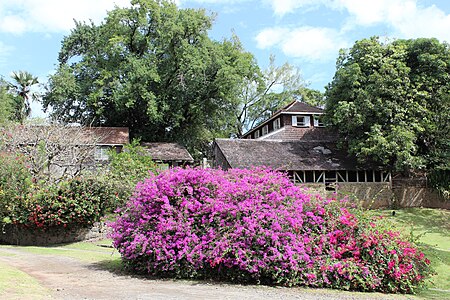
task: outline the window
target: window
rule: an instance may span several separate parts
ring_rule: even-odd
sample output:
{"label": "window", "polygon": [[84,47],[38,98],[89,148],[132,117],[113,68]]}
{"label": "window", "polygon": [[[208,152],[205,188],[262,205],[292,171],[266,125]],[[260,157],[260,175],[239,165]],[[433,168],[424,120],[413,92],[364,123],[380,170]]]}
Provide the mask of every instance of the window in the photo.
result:
{"label": "window", "polygon": [[97,146],[95,150],[94,157],[95,160],[104,161],[109,159],[108,153],[109,149],[109,147],[105,146]]}
{"label": "window", "polygon": [[310,125],[310,116],[305,116],[300,115],[296,116],[292,116],[292,126],[303,127],[309,127]]}
{"label": "window", "polygon": [[255,131],[254,135],[255,139],[259,138],[260,134],[258,129],[257,131]]}
{"label": "window", "polygon": [[324,127],[324,125],[323,120],[321,115],[314,115],[314,126],[317,127]]}
{"label": "window", "polygon": [[281,125],[280,118],[278,118],[273,121],[273,126],[274,130],[277,130],[281,128]]}
{"label": "window", "polygon": [[262,135],[264,135],[268,134],[269,129],[268,131],[268,125],[264,125],[266,126],[263,126],[262,131]]}

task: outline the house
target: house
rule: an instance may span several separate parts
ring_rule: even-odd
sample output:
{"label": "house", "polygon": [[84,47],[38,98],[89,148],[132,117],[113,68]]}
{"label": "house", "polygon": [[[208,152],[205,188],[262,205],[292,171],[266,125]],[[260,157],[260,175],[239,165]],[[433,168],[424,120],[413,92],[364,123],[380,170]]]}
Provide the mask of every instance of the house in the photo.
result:
{"label": "house", "polygon": [[170,167],[183,166],[193,164],[194,160],[186,148],[176,143],[151,142],[153,143],[145,142],[147,143],[141,143],[141,146],[145,148],[148,153],[156,163]]}
{"label": "house", "polygon": [[62,177],[79,175],[83,170],[96,169],[99,163],[106,163],[108,158],[107,153],[110,149],[114,149],[119,152],[122,151],[123,146],[129,142],[129,135],[128,128],[120,127],[85,127],[65,125],[41,124],[36,125],[15,125],[2,129],[3,151],[15,153],[21,153],[30,158],[30,169],[33,174],[46,174],[49,176]]}
{"label": "house", "polygon": [[324,110],[298,101],[293,101],[288,105],[276,112],[268,119],[250,130],[242,136],[242,139],[275,140],[286,141],[292,141],[325,140],[336,141],[338,136],[333,132],[326,128],[322,120],[322,115],[324,114]]}
{"label": "house", "polygon": [[235,168],[247,168],[263,166],[286,172],[295,183],[319,190],[330,190],[356,194],[362,198],[370,199],[382,196],[385,203],[390,200],[390,196],[384,192],[391,188],[391,173],[376,166],[365,165],[365,166],[358,165],[356,159],[337,147],[338,133],[325,126],[322,120],[324,110],[298,101],[294,101],[276,112],[269,118],[243,135],[241,139],[216,139],[213,146],[214,166],[224,169]]}
{"label": "house", "polygon": [[129,143],[129,131],[128,127],[83,127],[82,130],[88,139],[93,138],[95,142],[96,147],[95,148],[94,159],[97,161],[108,161],[108,153],[111,149],[115,149],[118,154],[123,150],[123,146]]}

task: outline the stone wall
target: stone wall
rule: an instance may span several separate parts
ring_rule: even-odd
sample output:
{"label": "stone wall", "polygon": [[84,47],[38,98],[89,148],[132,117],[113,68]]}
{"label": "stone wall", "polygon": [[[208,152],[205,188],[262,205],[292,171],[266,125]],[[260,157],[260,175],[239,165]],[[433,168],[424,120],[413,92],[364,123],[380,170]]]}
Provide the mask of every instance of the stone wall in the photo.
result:
{"label": "stone wall", "polygon": [[30,229],[21,227],[11,224],[0,224],[0,243],[4,244],[19,245],[26,245],[43,246],[55,244],[68,243],[93,239],[102,239],[107,237],[108,228],[102,223],[96,223],[90,228],[65,228],[63,227],[51,228],[45,231],[38,229]]}
{"label": "stone wall", "polygon": [[434,190],[430,188],[418,185],[413,181],[405,181],[401,184],[397,183],[391,187],[390,183],[386,182],[378,183],[371,182],[365,183],[339,183],[336,187],[336,191],[329,191],[324,184],[320,183],[299,184],[299,186],[306,188],[307,192],[313,194],[318,194],[324,197],[336,197],[340,199],[346,196],[352,201],[358,201],[359,204],[367,208],[382,208],[387,207],[394,208],[417,207],[439,208],[450,209],[450,201],[446,200]]}
{"label": "stone wall", "polygon": [[339,199],[346,197],[352,202],[358,201],[358,204],[368,208],[378,208],[391,206],[393,194],[389,183],[381,183],[377,182],[375,183],[369,182],[371,183],[340,183],[335,186],[329,186],[328,191],[326,186],[322,183],[315,183],[299,184],[299,186],[304,187],[308,193],[320,195],[327,198],[332,197]]}

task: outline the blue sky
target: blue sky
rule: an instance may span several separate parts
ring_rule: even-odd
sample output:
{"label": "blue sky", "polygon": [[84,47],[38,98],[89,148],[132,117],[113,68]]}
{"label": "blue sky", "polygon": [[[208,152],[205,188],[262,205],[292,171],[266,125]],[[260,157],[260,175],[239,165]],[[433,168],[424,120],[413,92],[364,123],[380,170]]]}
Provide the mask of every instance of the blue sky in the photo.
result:
{"label": "blue sky", "polygon": [[[311,87],[323,91],[326,84],[331,81],[335,70],[335,62],[339,49],[351,47],[356,40],[376,35],[388,40],[398,38],[435,37],[442,41],[450,41],[450,1],[445,0],[272,0],[174,0],[180,8],[204,8],[209,12],[217,13],[216,21],[210,34],[213,39],[219,40],[230,37],[233,31],[238,35],[246,50],[254,54],[262,68],[267,67],[269,55],[274,54],[278,65],[288,62],[300,69],[305,80]],[[62,38],[69,33],[74,24],[72,20],[92,20],[98,23],[105,17],[107,10],[113,9],[114,5],[123,6],[130,5],[128,0],[0,0],[0,75],[7,79],[12,71],[25,70],[39,77],[41,82],[45,83],[48,75],[54,71]],[[34,116],[42,115],[36,102],[32,107]]]}

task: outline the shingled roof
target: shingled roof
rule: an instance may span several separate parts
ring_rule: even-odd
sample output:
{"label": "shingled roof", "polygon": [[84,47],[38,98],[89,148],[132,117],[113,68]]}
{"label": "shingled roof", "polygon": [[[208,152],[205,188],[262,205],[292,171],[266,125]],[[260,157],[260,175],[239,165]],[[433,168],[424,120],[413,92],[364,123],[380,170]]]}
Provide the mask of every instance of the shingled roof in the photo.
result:
{"label": "shingled roof", "polygon": [[215,143],[222,153],[231,168],[250,168],[254,166],[264,166],[279,170],[356,170],[357,166],[356,159],[347,156],[346,152],[338,150],[335,143],[323,141],[290,141],[284,142],[241,139],[216,139]]}
{"label": "shingled roof", "polygon": [[153,160],[166,161],[174,161],[193,162],[194,160],[186,148],[176,143],[152,142],[154,143],[142,143],[141,145],[146,149]]}
{"label": "shingled roof", "polygon": [[279,111],[274,114],[274,115],[278,113],[279,112],[287,112],[304,113],[319,114],[323,114],[324,110],[320,108],[312,106],[306,103],[295,100],[286,106],[284,107]]}
{"label": "shingled roof", "polygon": [[82,129],[87,134],[98,138],[99,140],[96,144],[103,145],[121,145],[129,143],[129,131],[128,127],[86,127]]}

